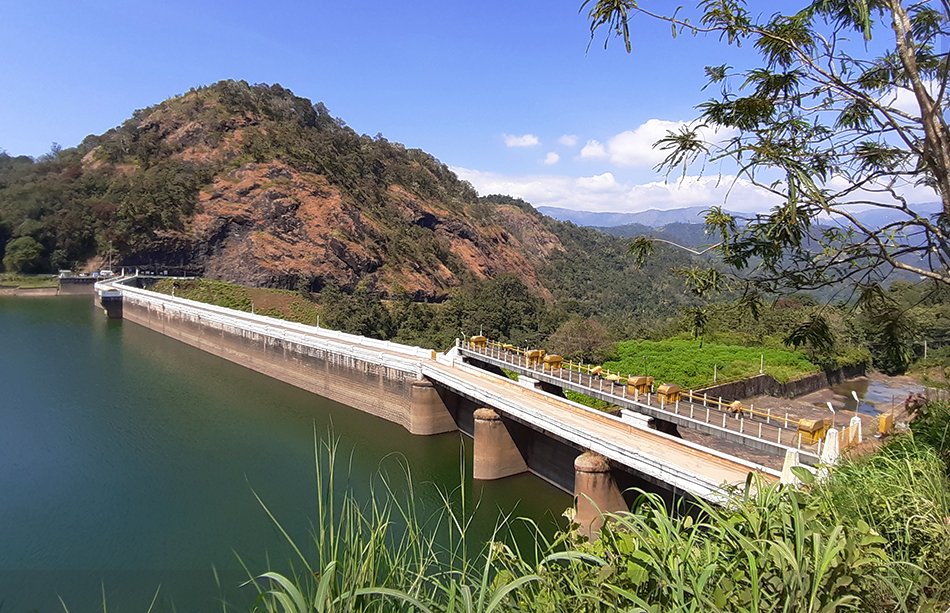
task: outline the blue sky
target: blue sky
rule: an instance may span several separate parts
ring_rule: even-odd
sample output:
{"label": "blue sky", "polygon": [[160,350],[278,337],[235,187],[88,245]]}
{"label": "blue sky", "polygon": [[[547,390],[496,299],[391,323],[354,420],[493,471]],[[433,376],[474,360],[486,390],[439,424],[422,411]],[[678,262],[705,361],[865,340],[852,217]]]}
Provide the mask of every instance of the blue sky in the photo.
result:
{"label": "blue sky", "polygon": [[[593,210],[628,211],[721,203],[726,187],[716,184],[716,168],[707,168],[705,178],[669,183],[651,169],[660,155],[649,146],[669,128],[696,115],[693,107],[703,100],[704,65],[740,62],[742,50],[729,49],[711,40],[689,37],[672,40],[668,26],[638,19],[637,46],[630,56],[616,40],[605,51],[600,33],[591,45],[587,16],[579,12],[581,0],[556,0],[367,2],[362,0],[293,2],[148,2],[103,0],[84,2],[1,0],[0,33],[5,59],[0,65],[0,147],[11,154],[41,155],[55,142],[72,147],[89,133],[100,133],[122,122],[131,112],[197,86],[228,78],[282,85],[313,101],[323,101],[331,111],[361,133],[376,134],[430,152],[484,193],[501,192],[523,197],[534,204]],[[763,206],[757,196],[738,190],[730,197],[731,208],[752,209]]]}

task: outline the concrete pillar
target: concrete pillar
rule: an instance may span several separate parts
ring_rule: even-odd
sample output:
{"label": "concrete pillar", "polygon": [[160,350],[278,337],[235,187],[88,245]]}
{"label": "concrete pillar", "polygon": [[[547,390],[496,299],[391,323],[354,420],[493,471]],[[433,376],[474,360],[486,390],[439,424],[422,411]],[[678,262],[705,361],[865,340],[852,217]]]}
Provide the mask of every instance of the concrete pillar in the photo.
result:
{"label": "concrete pillar", "polygon": [[477,480],[492,480],[526,472],[528,468],[523,456],[513,439],[506,424],[496,412],[489,408],[479,408],[474,413],[474,443],[473,478]]}
{"label": "concrete pillar", "polygon": [[629,510],[620,490],[612,476],[609,464],[605,457],[587,450],[575,459],[575,483],[574,490],[576,505],[575,523],[579,525],[580,533],[592,538],[596,537],[603,524],[603,513],[623,511]]}
{"label": "concrete pillar", "polygon": [[828,466],[836,464],[840,456],[839,439],[839,431],[834,428],[828,430],[825,436],[824,441],[820,455],[820,461]]}
{"label": "concrete pillar", "polygon": [[849,442],[850,445],[857,445],[863,443],[862,421],[859,416],[856,415],[850,419],[849,430],[852,439]]}
{"label": "concrete pillar", "polygon": [[792,448],[786,450],[786,454],[781,472],[780,482],[783,484],[792,485],[797,485],[800,481],[791,469],[795,467],[801,466],[799,453],[797,449],[790,449]]}
{"label": "concrete pillar", "polygon": [[122,319],[122,301],[121,297],[100,297],[100,305],[109,319]]}
{"label": "concrete pillar", "polygon": [[414,379],[411,384],[408,426],[410,433],[420,435],[427,435],[443,433],[457,430],[457,426],[446,402],[432,382],[426,379]]}

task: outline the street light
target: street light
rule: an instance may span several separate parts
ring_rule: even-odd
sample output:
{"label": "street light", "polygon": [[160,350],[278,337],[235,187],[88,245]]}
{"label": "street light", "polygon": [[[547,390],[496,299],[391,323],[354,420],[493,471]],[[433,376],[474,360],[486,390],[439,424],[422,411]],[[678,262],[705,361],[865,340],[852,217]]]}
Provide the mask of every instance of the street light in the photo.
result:
{"label": "street light", "polygon": [[827,402],[826,402],[828,409],[832,412],[833,416],[832,428],[834,428],[836,424],[835,423],[836,411],[831,402],[829,401]]}

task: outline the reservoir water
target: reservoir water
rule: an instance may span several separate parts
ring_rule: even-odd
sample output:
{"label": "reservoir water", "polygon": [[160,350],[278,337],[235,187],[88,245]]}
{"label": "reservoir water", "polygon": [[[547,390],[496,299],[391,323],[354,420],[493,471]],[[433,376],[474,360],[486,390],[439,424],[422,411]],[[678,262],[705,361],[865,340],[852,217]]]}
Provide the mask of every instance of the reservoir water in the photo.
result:
{"label": "reservoir water", "polygon": [[401,427],[310,394],[199,351],[128,322],[106,320],[89,298],[0,298],[0,612],[63,611],[60,598],[72,612],[101,611],[104,593],[108,611],[145,611],[158,588],[157,611],[201,611],[246,610],[254,595],[240,561],[257,573],[271,567],[286,570],[291,554],[256,499],[255,492],[298,540],[305,543],[315,514],[314,438],[338,437],[347,463],[351,463],[352,487],[366,497],[371,476],[396,462],[393,453],[406,460],[416,483],[430,483],[416,491],[421,503],[434,509],[440,504],[434,485],[451,490],[465,480],[468,494],[481,502],[475,529],[488,535],[500,512],[536,519],[553,529],[571,497],[528,475],[471,486],[471,443],[459,434],[413,437]]}

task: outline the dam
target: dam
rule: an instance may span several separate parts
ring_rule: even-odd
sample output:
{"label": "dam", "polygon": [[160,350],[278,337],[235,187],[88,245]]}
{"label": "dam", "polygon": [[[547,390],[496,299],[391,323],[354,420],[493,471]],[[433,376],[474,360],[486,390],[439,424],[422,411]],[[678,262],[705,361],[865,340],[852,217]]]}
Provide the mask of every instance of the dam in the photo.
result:
{"label": "dam", "polygon": [[443,353],[280,320],[170,296],[145,289],[145,278],[133,276],[102,281],[95,286],[99,302],[108,317],[126,320],[297,387],[398,424],[416,436],[460,431],[474,438],[474,479],[497,479],[524,472],[531,472],[577,497],[579,523],[596,531],[599,512],[625,509],[624,493],[627,489],[649,483],[670,495],[721,500],[728,488],[743,484],[750,472],[770,481],[780,476],[774,469],[649,428],[648,423],[621,419],[524,385],[466,362],[459,345]]}

